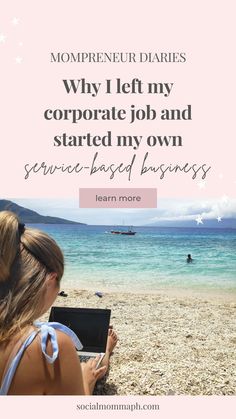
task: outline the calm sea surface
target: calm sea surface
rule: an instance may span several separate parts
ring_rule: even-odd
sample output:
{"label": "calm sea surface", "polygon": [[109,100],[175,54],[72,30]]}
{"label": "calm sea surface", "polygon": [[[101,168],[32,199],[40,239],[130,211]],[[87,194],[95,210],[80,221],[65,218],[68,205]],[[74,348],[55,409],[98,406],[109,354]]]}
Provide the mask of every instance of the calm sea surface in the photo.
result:
{"label": "calm sea surface", "polygon": [[[222,229],[174,228],[146,227],[135,227],[134,230],[138,233],[134,236],[124,236],[111,234],[112,227],[103,226],[51,225],[38,225],[36,227],[52,235],[61,247],[65,256],[66,268],[63,280],[64,285],[69,287],[119,290],[150,291],[168,287],[179,288],[210,289],[236,292],[236,230]],[[190,252],[194,260],[191,264],[186,264],[186,256]]]}

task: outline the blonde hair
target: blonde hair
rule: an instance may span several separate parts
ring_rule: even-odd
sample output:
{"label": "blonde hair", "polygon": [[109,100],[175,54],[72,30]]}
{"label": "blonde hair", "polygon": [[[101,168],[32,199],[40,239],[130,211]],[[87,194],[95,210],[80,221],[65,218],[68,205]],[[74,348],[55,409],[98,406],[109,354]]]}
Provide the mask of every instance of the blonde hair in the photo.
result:
{"label": "blonde hair", "polygon": [[53,239],[45,233],[35,229],[29,228],[19,228],[19,219],[14,213],[7,211],[2,211],[0,214],[0,343],[9,340],[12,336],[37,319],[40,314],[44,304],[45,282],[47,274],[55,271],[59,283],[63,274],[64,268],[64,260],[62,252],[59,247]]}

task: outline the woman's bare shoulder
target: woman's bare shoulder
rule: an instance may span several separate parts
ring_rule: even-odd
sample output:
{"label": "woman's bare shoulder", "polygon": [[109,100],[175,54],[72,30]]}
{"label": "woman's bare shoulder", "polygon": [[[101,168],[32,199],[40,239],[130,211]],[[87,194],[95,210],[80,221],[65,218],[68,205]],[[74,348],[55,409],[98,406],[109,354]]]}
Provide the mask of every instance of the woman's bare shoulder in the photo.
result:
{"label": "woman's bare shoulder", "polygon": [[[58,356],[54,364],[53,374],[53,378],[54,386],[48,379],[47,382],[49,385],[46,391],[46,394],[62,394],[68,395],[72,394],[77,395],[84,394],[83,380],[80,362],[73,342],[71,338],[65,333],[57,330],[56,332],[59,352],[58,351]],[[50,348],[51,352],[53,350]]]}
{"label": "woman's bare shoulder", "polygon": [[[58,348],[58,355],[56,359],[53,363],[49,363],[42,351],[40,332],[32,343],[28,346],[24,353],[12,383],[10,394],[83,394],[83,386],[81,368],[74,344],[69,336],[63,332],[56,330],[56,337]],[[46,346],[46,353],[51,357],[53,353],[53,348],[50,338],[48,338]],[[25,384],[23,389],[22,385],[23,381]]]}

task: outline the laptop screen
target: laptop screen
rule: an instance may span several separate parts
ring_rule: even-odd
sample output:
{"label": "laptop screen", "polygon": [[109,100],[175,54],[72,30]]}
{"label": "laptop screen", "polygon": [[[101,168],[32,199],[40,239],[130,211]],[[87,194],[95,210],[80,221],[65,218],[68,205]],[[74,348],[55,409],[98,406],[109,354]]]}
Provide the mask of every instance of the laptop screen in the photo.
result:
{"label": "laptop screen", "polygon": [[82,351],[89,352],[105,352],[107,339],[108,329],[110,320],[111,310],[105,309],[76,308],[58,307],[52,307],[50,314],[49,321],[62,323],[72,329],[78,337],[81,342],[83,346]]}

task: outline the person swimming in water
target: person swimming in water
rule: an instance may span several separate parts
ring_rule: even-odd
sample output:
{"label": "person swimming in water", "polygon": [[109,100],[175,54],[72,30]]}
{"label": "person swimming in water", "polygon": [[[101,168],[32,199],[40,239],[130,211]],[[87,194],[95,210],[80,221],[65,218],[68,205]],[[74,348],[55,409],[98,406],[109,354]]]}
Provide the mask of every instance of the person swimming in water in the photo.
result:
{"label": "person swimming in water", "polygon": [[191,258],[191,254],[188,254],[187,257],[186,261],[188,262],[186,263],[192,263],[193,261],[192,256]]}

